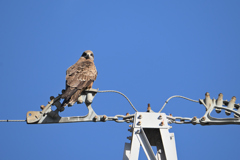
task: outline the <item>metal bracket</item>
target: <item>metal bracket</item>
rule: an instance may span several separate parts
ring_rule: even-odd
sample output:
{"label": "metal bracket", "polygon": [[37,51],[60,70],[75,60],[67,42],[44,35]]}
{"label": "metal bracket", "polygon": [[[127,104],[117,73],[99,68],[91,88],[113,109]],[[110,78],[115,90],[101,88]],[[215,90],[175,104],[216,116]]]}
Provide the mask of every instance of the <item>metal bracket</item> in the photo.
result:
{"label": "metal bracket", "polygon": [[[133,117],[133,115],[129,115],[125,116],[121,115],[117,115],[112,117],[109,117],[105,115],[97,115],[93,109],[91,105],[93,100],[95,96],[98,91],[98,89],[89,89],[87,90],[83,91],[78,100],[78,103],[85,103],[88,109],[88,114],[84,116],[63,117],[59,117],[59,112],[60,112],[64,110],[64,108],[61,108],[61,102],[60,104],[61,96],[62,95],[58,95],[55,99],[54,97],[50,97],[51,101],[45,106],[40,107],[44,110],[40,111],[31,111],[27,112],[27,123],[30,124],[36,124],[57,123],[61,123],[82,122],[103,122],[107,121],[126,122],[131,122]],[[52,108],[53,105],[57,107],[57,109],[53,111]]]}
{"label": "metal bracket", "polygon": [[[199,121],[201,125],[218,125],[235,124],[240,124],[240,112],[236,111],[232,108],[220,106],[219,107],[216,103],[216,99],[213,98],[210,103],[208,107],[205,101],[205,100],[200,99],[199,101],[207,108],[206,112],[203,117]],[[219,112],[220,114],[221,110],[225,110],[225,112],[229,113],[229,116],[232,112],[233,113],[235,114],[235,118],[215,118],[210,115],[214,109],[215,109],[218,114]],[[229,102],[224,100],[222,105],[228,106]],[[238,107],[240,106],[236,104],[236,109],[240,108]]]}
{"label": "metal bracket", "polygon": [[[185,124],[191,123],[195,125],[195,124],[208,125],[219,125],[236,124],[240,124],[240,106],[239,104],[235,104],[236,98],[234,95],[230,101],[224,100],[222,98],[223,96],[220,92],[218,99],[210,99],[210,94],[208,93],[206,93],[206,95],[205,99],[199,99],[199,103],[204,105],[206,109],[205,115],[200,118],[195,117],[191,118],[177,117],[167,116],[167,117],[170,121],[170,123]],[[223,110],[225,110],[226,115],[228,116],[232,113],[234,113],[234,118],[216,118],[211,116],[211,114],[214,109],[217,113],[219,113]]]}
{"label": "metal bracket", "polygon": [[[174,134],[169,132],[170,127],[167,122],[168,122],[167,118],[165,113],[145,112],[136,112],[134,117],[134,121],[132,126],[131,124],[129,131],[132,132],[132,136],[127,138],[132,141],[130,142],[132,143],[125,143],[124,153],[123,156],[123,160],[137,160],[139,155],[140,146],[142,146],[146,156],[149,160],[177,160],[177,156],[175,143]],[[157,151],[156,156],[154,153],[151,146],[155,146],[157,147]]]}

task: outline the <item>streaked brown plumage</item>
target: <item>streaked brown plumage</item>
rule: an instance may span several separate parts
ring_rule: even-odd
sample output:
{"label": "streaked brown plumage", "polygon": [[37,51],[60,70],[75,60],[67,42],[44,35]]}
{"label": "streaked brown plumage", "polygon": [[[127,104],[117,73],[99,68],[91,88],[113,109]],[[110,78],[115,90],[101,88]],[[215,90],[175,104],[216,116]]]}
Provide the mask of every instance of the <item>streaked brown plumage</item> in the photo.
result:
{"label": "streaked brown plumage", "polygon": [[97,71],[94,62],[94,56],[92,51],[88,50],[85,50],[79,60],[73,65],[67,69],[66,78],[66,89],[64,93],[62,94],[61,98],[65,99],[64,100],[62,104],[63,107],[69,105],[67,106],[72,106],[76,101],[77,103],[78,98],[81,94],[81,92],[87,88],[92,88],[92,85],[94,81],[95,81],[97,76]]}

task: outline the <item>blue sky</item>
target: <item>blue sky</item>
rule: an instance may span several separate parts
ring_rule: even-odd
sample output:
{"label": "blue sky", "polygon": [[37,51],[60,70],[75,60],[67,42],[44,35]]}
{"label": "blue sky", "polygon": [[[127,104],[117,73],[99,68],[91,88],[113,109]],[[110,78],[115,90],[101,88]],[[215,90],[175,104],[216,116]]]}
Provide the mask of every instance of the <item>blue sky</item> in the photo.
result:
{"label": "blue sky", "polygon": [[[16,0],[8,1],[1,0],[0,5],[0,67],[1,71],[0,82],[0,94],[1,98],[0,119],[25,119],[27,111],[40,111],[40,105],[46,105],[50,96],[57,96],[65,86],[65,75],[66,69],[77,61],[83,52],[88,49],[92,50],[95,55],[95,62],[98,72],[98,76],[92,88],[118,90],[127,95],[139,112],[146,112],[148,102],[154,111],[158,112],[166,100],[173,95],[180,95],[195,99],[204,98],[204,93],[209,92],[212,97],[217,98],[218,93],[223,93],[225,99],[230,100],[232,96],[236,96],[239,104],[240,91],[239,81],[240,61],[240,2],[236,0],[228,1],[221,0],[181,1],[177,0],[167,1],[160,0],[146,1],[81,1],[71,0],[45,1]],[[29,125],[25,123],[0,123],[0,151],[1,159],[7,160],[18,159],[74,159],[122,159],[124,143],[129,141],[128,123],[105,122],[107,123],[79,123],[63,124]],[[213,126],[189,125],[172,124],[173,128],[170,131],[175,133],[178,159],[183,160],[217,159],[221,160],[238,158],[238,139],[240,130],[238,125]],[[97,114],[111,116],[135,112],[123,97],[114,93],[97,93],[92,106]],[[190,117],[202,117],[205,111],[204,107],[199,104],[180,99],[172,99],[162,111],[167,114],[171,113],[175,116]],[[75,105],[60,114],[62,116],[81,116],[87,113],[85,105]],[[142,150],[139,159],[146,159]]]}

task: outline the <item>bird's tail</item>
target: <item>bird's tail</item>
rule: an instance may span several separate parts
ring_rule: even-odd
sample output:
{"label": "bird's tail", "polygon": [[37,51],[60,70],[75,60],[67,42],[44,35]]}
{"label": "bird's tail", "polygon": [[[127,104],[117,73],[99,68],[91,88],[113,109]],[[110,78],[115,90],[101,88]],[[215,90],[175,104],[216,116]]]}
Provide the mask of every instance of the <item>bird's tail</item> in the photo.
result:
{"label": "bird's tail", "polygon": [[62,95],[61,98],[64,99],[64,100],[61,106],[64,107],[68,105],[68,106],[72,106],[74,103],[78,101],[78,97],[81,95],[82,91],[83,91],[90,86],[90,89],[93,82],[93,80],[88,80],[90,81],[84,81],[77,86],[78,87],[72,87],[68,86],[66,90]]}
{"label": "bird's tail", "polygon": [[71,97],[69,101],[68,106],[72,106],[75,102],[77,102],[79,97],[81,94],[82,90],[77,90]]}
{"label": "bird's tail", "polygon": [[77,89],[78,88],[74,88],[68,87],[66,91],[62,94],[61,98],[64,99],[64,100],[61,106],[64,107],[68,105],[68,106],[72,106],[78,99],[78,98],[82,91]]}

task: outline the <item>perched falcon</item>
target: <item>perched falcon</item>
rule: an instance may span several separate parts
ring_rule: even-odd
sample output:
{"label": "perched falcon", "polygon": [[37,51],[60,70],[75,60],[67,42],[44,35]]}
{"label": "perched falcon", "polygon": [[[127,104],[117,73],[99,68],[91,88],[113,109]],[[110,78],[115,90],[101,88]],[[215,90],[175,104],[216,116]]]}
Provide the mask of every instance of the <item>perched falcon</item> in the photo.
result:
{"label": "perched falcon", "polygon": [[62,104],[62,107],[68,106],[72,106],[76,101],[77,103],[78,98],[81,94],[82,91],[86,89],[92,88],[93,83],[96,79],[97,75],[97,71],[94,62],[94,56],[92,51],[88,50],[85,50],[79,60],[73,65],[67,69],[66,76],[66,88],[65,93],[64,91],[61,97],[61,98],[65,99],[64,100]]}

